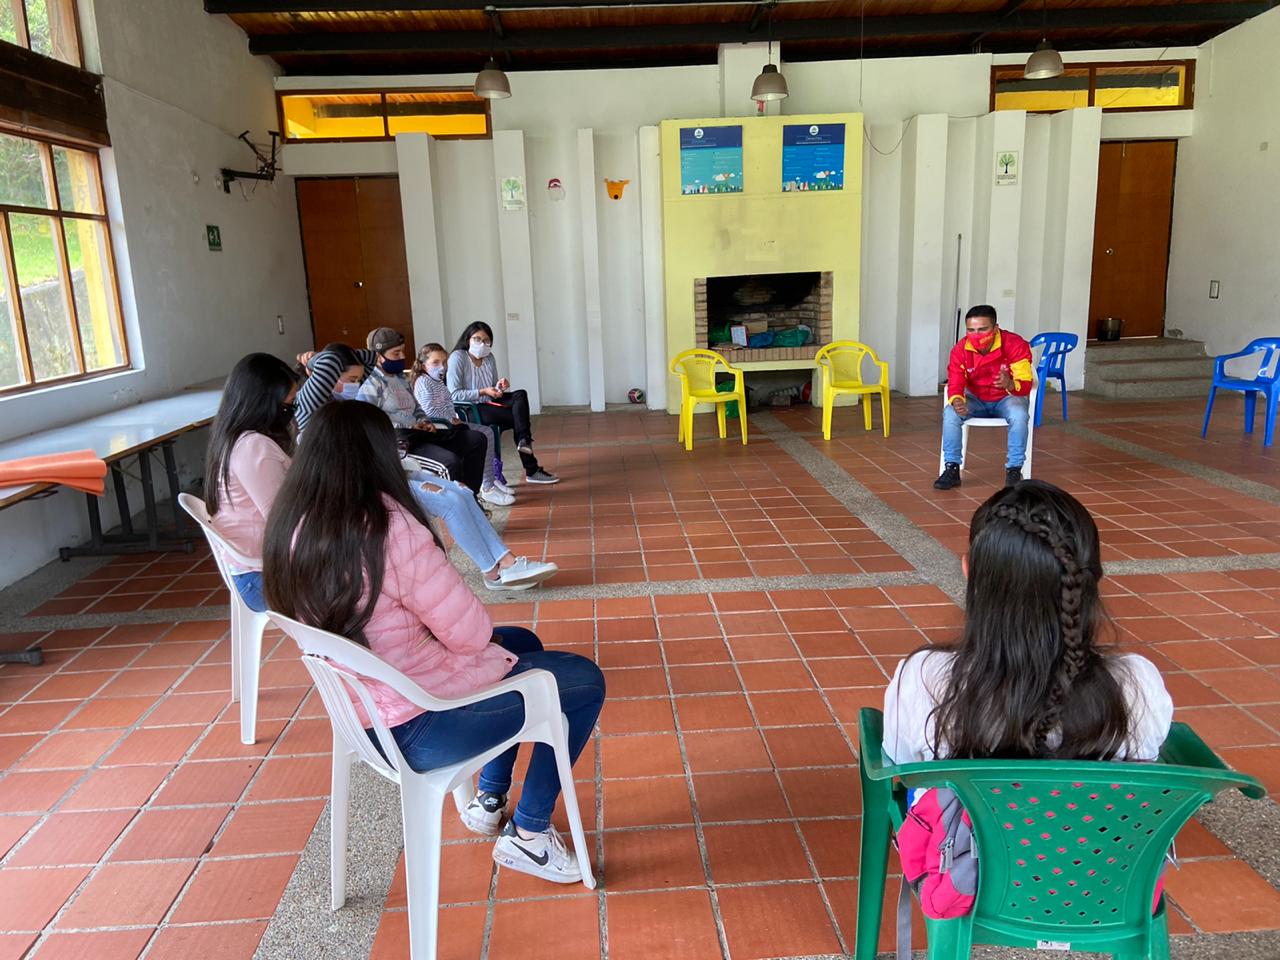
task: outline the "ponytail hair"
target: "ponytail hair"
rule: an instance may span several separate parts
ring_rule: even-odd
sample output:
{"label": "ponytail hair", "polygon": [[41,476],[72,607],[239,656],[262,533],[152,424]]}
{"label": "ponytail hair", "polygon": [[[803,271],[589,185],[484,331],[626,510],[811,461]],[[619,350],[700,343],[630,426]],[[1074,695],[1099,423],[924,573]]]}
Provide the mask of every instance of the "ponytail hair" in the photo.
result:
{"label": "ponytail hair", "polygon": [[1112,759],[1121,751],[1129,733],[1129,713],[1109,656],[1098,646],[1098,635],[1107,623],[1098,588],[1102,573],[1097,527],[1087,510],[1072,496],[1043,481],[1029,480],[999,491],[978,509],[971,524],[965,627],[953,659],[947,687],[933,713],[937,755],[959,758],[1021,758]]}

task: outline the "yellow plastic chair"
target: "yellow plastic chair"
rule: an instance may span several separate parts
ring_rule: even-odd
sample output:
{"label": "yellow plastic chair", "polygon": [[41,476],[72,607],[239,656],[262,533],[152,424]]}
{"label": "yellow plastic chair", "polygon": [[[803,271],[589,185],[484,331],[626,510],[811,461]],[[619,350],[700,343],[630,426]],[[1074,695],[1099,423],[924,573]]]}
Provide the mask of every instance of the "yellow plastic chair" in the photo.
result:
{"label": "yellow plastic chair", "polygon": [[[879,394],[882,406],[883,436],[888,439],[890,428],[889,386],[889,363],[880,360],[871,348],[861,343],[847,340],[832,342],[818,351],[815,361],[823,373],[823,438],[830,441],[832,413],[836,396],[846,394],[868,395]],[[863,357],[869,357],[880,372],[879,383],[866,385],[862,378]],[[865,430],[872,430],[872,414],[869,400],[863,402]]]}
{"label": "yellow plastic chair", "polygon": [[[747,445],[746,400],[743,371],[733,366],[718,353],[703,349],[685,350],[675,357],[670,366],[670,372],[681,379],[681,409],[677,442],[683,441],[687,451],[693,449],[693,413],[697,403],[708,403],[716,405],[720,439],[727,437],[725,403],[738,400],[738,418],[741,426],[742,444]],[[717,393],[715,377],[719,367],[734,375],[734,391]]]}

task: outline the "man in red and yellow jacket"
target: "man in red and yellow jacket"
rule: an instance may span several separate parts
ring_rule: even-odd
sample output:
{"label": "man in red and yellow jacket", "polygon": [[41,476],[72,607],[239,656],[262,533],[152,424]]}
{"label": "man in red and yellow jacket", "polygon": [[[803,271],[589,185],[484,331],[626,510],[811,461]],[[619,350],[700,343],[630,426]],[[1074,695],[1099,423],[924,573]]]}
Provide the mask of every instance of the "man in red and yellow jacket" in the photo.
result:
{"label": "man in red and yellow jacket", "polygon": [[948,369],[947,402],[943,420],[943,449],[945,469],[933,486],[943,491],[959,486],[962,451],[962,423],[971,418],[1002,418],[1008,423],[1008,443],[1006,467],[1006,486],[1021,482],[1029,428],[1029,397],[1033,382],[1031,348],[1024,339],[998,327],[995,307],[980,304],[970,309],[966,316],[966,337],[951,350]]}

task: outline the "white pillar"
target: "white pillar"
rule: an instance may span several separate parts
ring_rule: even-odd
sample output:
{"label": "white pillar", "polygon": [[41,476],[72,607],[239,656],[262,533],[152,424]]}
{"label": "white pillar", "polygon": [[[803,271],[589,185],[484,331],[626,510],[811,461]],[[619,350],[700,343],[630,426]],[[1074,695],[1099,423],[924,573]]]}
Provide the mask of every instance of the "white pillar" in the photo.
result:
{"label": "white pillar", "polygon": [[937,389],[939,326],[943,321],[943,255],[948,119],[947,115],[918,115],[903,136],[900,211],[897,345],[894,379],[897,388],[913,396],[931,396]]}
{"label": "white pillar", "polygon": [[601,186],[596,177],[594,150],[594,131],[589,129],[578,129],[578,165],[583,247],[584,301],[587,338],[589,397],[591,410],[599,412],[605,410],[604,362],[600,284],[599,243],[596,206]]}
{"label": "white pillar", "polygon": [[662,190],[659,128],[655,126],[644,126],[638,130],[641,217],[646,359],[646,402],[650,410],[665,410],[667,403],[668,371],[667,365],[662,222],[663,195]]}
{"label": "white pillar", "polygon": [[401,203],[414,340],[419,346],[431,342],[446,343],[439,260],[439,248],[433,190],[433,139],[426,133],[396,134],[395,145]]}
{"label": "white pillar", "polygon": [[[999,111],[979,118],[975,141],[973,254],[971,264],[970,296],[974,303],[987,303],[996,307],[1000,325],[1017,331],[1018,240],[1021,224],[1022,170],[1026,116],[1025,111]],[[1016,179],[996,179],[1003,167],[996,162],[1006,154],[1016,157],[1010,169],[1018,171]]]}
{"label": "white pillar", "polygon": [[[507,356],[511,380],[528,393],[530,411],[535,414],[541,410],[534,289],[528,208],[528,194],[523,136],[521,130],[503,130],[493,132],[494,178],[498,196],[498,229],[507,344]],[[524,202],[516,209],[505,209],[502,198],[503,180],[517,178],[525,187]]]}
{"label": "white pillar", "polygon": [[1059,331],[1078,334],[1080,347],[1068,356],[1066,366],[1066,389],[1082,389],[1084,385],[1084,366],[1091,284],[1102,113],[1097,107],[1064,111],[1050,122],[1060,127],[1066,158],[1064,182],[1049,187],[1060,190],[1065,198],[1065,215],[1062,222],[1063,234]]}

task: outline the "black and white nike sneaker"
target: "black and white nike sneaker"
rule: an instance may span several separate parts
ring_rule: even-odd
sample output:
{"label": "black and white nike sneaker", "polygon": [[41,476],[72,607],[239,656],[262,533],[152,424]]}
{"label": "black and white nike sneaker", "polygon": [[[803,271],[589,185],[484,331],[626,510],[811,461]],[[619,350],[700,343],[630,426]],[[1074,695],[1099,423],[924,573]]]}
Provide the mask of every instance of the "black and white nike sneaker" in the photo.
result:
{"label": "black and white nike sneaker", "polygon": [[557,883],[565,884],[578,882],[583,878],[574,852],[570,852],[554,826],[550,826],[530,839],[525,839],[519,835],[513,821],[508,821],[494,847],[493,858],[499,865]]}
{"label": "black and white nike sneaker", "polygon": [[485,792],[477,792],[459,815],[463,823],[471,832],[490,837],[499,835],[503,818],[506,812],[507,796]]}

